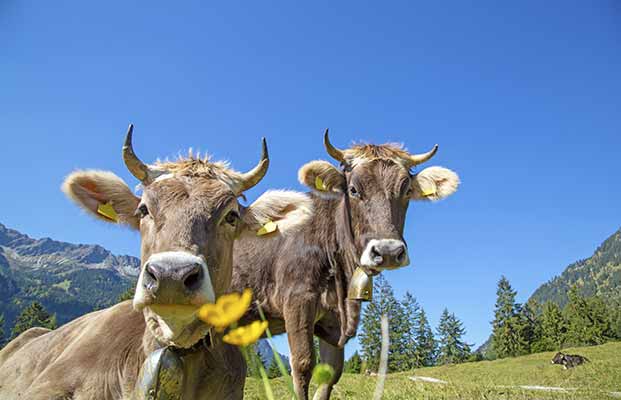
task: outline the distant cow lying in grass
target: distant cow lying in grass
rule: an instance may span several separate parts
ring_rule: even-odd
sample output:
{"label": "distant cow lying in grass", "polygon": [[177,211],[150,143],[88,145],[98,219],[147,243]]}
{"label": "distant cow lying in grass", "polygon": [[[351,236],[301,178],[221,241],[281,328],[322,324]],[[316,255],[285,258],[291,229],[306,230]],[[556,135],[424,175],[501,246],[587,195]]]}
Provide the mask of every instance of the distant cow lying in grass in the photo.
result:
{"label": "distant cow lying in grass", "polygon": [[565,354],[561,352],[557,352],[551,361],[552,364],[564,365],[564,369],[572,368],[582,364],[589,361],[587,358],[579,355],[573,355]]}
{"label": "distant cow lying in grass", "polygon": [[300,212],[300,195],[288,196],[288,192],[268,192],[248,207],[241,206],[236,199],[264,178],[269,162],[264,141],[262,159],[256,167],[247,173],[237,173],[224,164],[194,157],[150,165],[143,164],[134,154],[131,143],[132,131],[130,125],[122,155],[130,172],[142,182],[143,194],[138,198],[119,177],[107,171],[76,171],[66,179],[63,188],[66,194],[90,214],[106,222],[125,224],[141,234],[141,269],[134,299],[81,317],[53,331],[32,327],[0,350],[0,399],[42,400],[180,399],[242,399],[245,374],[245,363],[238,348],[224,343],[221,336],[197,318],[196,309],[229,290],[231,280],[233,240],[247,229],[256,232],[267,220],[282,222],[279,235],[307,219],[307,212]]}

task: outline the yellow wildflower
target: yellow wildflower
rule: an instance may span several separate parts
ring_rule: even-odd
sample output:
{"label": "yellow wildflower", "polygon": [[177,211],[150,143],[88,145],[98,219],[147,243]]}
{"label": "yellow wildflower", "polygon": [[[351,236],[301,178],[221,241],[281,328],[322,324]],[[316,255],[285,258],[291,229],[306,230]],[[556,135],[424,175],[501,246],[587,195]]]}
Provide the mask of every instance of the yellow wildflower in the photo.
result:
{"label": "yellow wildflower", "polygon": [[242,326],[234,329],[229,332],[223,337],[223,341],[229,344],[240,346],[247,346],[256,342],[264,333],[268,326],[268,322],[257,320],[248,325]]}
{"label": "yellow wildflower", "polygon": [[252,291],[246,288],[242,294],[236,293],[232,293],[223,295],[218,298],[215,304],[205,304],[201,306],[198,312],[198,317],[206,323],[213,326],[219,332],[221,332],[233,323],[235,323],[242,317],[249,307],[252,299]]}

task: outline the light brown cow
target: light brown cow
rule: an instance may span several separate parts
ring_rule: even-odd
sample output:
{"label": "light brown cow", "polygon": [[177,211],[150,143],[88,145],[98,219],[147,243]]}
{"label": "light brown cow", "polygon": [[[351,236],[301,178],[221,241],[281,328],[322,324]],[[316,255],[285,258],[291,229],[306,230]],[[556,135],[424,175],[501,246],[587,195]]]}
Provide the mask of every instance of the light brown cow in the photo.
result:
{"label": "light brown cow", "polygon": [[159,349],[169,348],[180,362],[180,376],[173,377],[180,386],[171,398],[198,399],[240,399],[243,395],[245,364],[237,348],[222,343],[221,338],[196,318],[196,308],[228,290],[231,280],[233,241],[242,231],[255,231],[268,221],[278,221],[282,226],[277,235],[286,235],[288,229],[305,222],[311,211],[311,204],[299,195],[284,192],[266,193],[248,207],[241,206],[236,199],[245,191],[257,184],[265,174],[269,163],[265,141],[261,161],[248,173],[236,173],[225,164],[191,156],[177,161],[144,165],[132,151],[132,129],[130,125],[123,151],[124,160],[131,173],[142,182],[143,194],[137,198],[122,180],[110,172],[96,171],[77,171],[68,176],[63,185],[63,191],[88,213],[106,222],[118,222],[140,231],[142,267],[134,299],[84,316],[53,331],[41,328],[29,329],[0,351],[0,400],[21,399],[36,400],[67,399],[84,400],[145,398],[137,382],[145,373],[143,363]]}
{"label": "light brown cow", "polygon": [[[427,153],[416,155],[410,154],[397,145],[359,145],[341,151],[331,145],[326,130],[325,145],[328,153],[342,165],[340,169],[325,161],[312,161],[299,170],[299,180],[313,190],[307,197],[313,202],[314,212],[309,223],[293,235],[265,243],[259,243],[256,237],[243,236],[235,249],[232,287],[236,290],[246,287],[252,287],[270,322],[270,329],[277,334],[287,331],[291,353],[292,374],[299,399],[306,399],[314,361],[313,334],[320,338],[321,361],[332,364],[336,373],[331,385],[323,386],[319,398],[327,399],[343,368],[343,347],[348,339],[355,335],[359,320],[360,299],[348,295],[356,269],[361,267],[357,276],[370,277],[385,270],[403,267],[409,263],[407,247],[402,236],[409,200],[435,201],[447,197],[457,190],[459,179],[455,173],[445,168],[429,167],[417,173],[410,171],[413,167],[430,159],[437,152],[437,146]],[[253,309],[246,318],[255,320],[257,311]]]}

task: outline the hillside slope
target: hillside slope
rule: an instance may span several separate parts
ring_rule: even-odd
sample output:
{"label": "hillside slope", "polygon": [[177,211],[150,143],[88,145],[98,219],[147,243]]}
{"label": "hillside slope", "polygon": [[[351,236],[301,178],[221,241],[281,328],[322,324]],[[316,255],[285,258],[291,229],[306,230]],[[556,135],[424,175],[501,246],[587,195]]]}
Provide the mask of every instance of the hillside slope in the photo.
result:
{"label": "hillside slope", "polygon": [[571,286],[575,285],[579,288],[582,295],[586,296],[599,295],[607,302],[611,304],[621,301],[621,228],[604,241],[590,258],[578,261],[570,265],[558,276],[539,287],[530,298],[542,304],[549,300],[563,306],[568,302],[567,293]]}
{"label": "hillside slope", "polygon": [[[621,305],[621,229],[610,236],[599,246],[591,257],[571,264],[559,275],[540,286],[531,296],[529,301],[533,300],[541,304],[550,301],[557,303],[562,307],[568,302],[567,292],[575,284],[582,295],[587,297],[597,295],[610,305],[617,306]],[[490,350],[491,336],[476,351],[486,356]]]}
{"label": "hillside slope", "polygon": [[[550,362],[555,352],[539,353],[521,357],[417,369],[412,371],[388,375],[383,400],[428,399],[582,399],[609,399],[617,393],[621,397],[621,342],[612,342],[598,346],[567,349],[567,353],[584,355],[592,361],[588,364],[567,370]],[[344,374],[333,394],[333,399],[372,399],[377,378],[364,375]],[[250,378],[247,383],[245,399],[264,399],[260,380]],[[271,381],[275,389],[275,399],[288,398],[283,378],[279,378]],[[429,382],[432,380],[440,380],[447,383]],[[418,377],[418,381],[411,380],[414,376]]]}
{"label": "hillside slope", "polygon": [[24,306],[35,300],[40,302],[52,313],[56,313],[58,323],[61,324],[92,310],[104,307],[115,302],[119,295],[134,283],[140,266],[140,259],[129,256],[117,256],[100,246],[76,244],[56,241],[49,238],[35,239],[0,224],[0,314],[4,314],[8,327],[12,326],[14,320]]}

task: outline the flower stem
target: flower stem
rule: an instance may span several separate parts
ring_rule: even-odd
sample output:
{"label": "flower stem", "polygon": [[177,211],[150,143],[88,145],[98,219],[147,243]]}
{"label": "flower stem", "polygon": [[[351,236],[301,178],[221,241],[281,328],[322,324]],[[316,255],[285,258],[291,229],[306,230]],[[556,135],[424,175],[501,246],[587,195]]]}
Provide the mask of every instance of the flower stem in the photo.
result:
{"label": "flower stem", "polygon": [[[270,331],[269,326],[266,330],[266,334],[268,338],[268,342],[273,352],[274,358],[278,366],[282,376],[286,383],[289,390],[293,397],[293,399],[297,399],[297,395],[296,395],[291,377],[280,356],[273,342],[273,338]],[[260,316],[263,321],[267,321],[260,305],[257,302],[257,306]]]}

